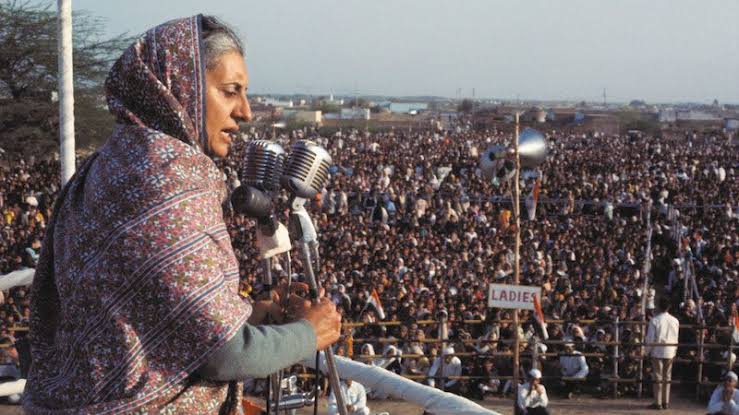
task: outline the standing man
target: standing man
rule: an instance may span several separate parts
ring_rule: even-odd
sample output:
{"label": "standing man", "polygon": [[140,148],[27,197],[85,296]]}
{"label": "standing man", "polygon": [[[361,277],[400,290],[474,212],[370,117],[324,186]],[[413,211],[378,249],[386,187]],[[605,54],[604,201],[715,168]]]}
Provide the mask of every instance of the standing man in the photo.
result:
{"label": "standing man", "polygon": [[647,345],[647,352],[651,358],[654,384],[653,391],[655,402],[648,407],[651,409],[668,409],[669,405],[672,362],[676,354],[679,329],[679,321],[673,316],[669,314],[670,300],[666,295],[659,299],[659,314],[652,318],[648,324],[646,340]]}

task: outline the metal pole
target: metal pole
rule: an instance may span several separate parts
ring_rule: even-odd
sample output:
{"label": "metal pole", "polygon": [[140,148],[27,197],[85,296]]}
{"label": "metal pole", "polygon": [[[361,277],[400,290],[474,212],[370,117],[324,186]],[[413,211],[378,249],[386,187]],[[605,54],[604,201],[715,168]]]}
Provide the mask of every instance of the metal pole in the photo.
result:
{"label": "metal pole", "polygon": [[[520,191],[519,187],[520,175],[519,138],[519,113],[516,111],[515,120],[515,134],[514,141],[515,167],[513,205],[515,224],[514,267],[514,285],[519,285],[520,279],[520,247],[521,243],[520,220]],[[520,355],[519,332],[518,334],[519,324],[519,316],[518,309],[513,309],[514,331],[514,352],[513,385],[512,384],[514,413],[517,413],[517,403],[519,376]]]}
{"label": "metal pole", "polygon": [[[446,358],[444,355],[444,349],[445,347],[443,342],[438,344],[441,346],[441,350],[439,350],[439,373],[436,373],[436,377],[439,381],[439,389],[444,390],[444,366]],[[440,340],[444,340],[441,327],[440,325],[439,334]],[[439,324],[444,324],[443,322]]]}
{"label": "metal pole", "polygon": [[[325,359],[330,386],[333,390],[337,405],[338,413],[342,415],[347,415],[347,410],[335,362],[333,349],[329,346],[324,351]],[[311,288],[314,303],[318,302],[318,295],[320,288],[315,277],[309,244],[306,242],[300,242],[300,248],[303,256],[304,264],[304,271],[309,282],[310,290]],[[321,370],[318,366],[316,369]]]}
{"label": "metal pole", "polygon": [[[617,316],[614,322],[614,344],[615,342],[613,357],[613,376],[614,380],[618,380],[619,376],[618,368],[619,356],[619,321],[619,317]],[[614,399],[618,398],[618,382],[613,382],[614,387],[613,394]]]}
{"label": "metal pole", "polygon": [[704,335],[705,331],[702,321],[700,324],[699,342],[698,361],[698,375],[696,386],[696,399],[700,398],[700,392],[702,383],[703,375],[704,353]]}
{"label": "metal pole", "polygon": [[[278,413],[278,408],[281,397],[281,391],[282,369],[267,376],[266,401],[266,411],[267,415],[274,413]],[[272,272],[271,258],[266,258],[262,260],[264,276],[264,289],[267,291],[270,301],[272,298],[274,283]],[[267,314],[266,324],[271,324],[272,322]]]}
{"label": "metal pole", "polygon": [[642,321],[640,325],[641,341],[639,361],[639,372],[637,378],[638,378],[637,393],[638,398],[641,399],[643,391],[643,382],[644,360],[644,355],[645,349],[644,345],[646,338],[646,318],[645,314],[641,314]]}
{"label": "metal pole", "polygon": [[58,30],[58,80],[60,121],[59,125],[60,143],[61,182],[63,187],[75,172],[75,147],[74,124],[74,102],[72,24],[71,0],[58,0],[58,14],[57,18]]}

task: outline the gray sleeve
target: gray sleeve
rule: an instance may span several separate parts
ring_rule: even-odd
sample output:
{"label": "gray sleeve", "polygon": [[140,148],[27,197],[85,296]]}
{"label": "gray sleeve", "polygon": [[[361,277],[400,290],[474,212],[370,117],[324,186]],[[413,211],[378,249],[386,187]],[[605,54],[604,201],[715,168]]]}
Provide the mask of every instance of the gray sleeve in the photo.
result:
{"label": "gray sleeve", "polygon": [[316,337],[312,326],[305,319],[296,322],[283,325],[267,325],[253,326],[246,323],[240,332],[209,357],[208,361],[197,370],[196,374],[208,380],[223,381],[239,380],[249,377],[263,377],[303,360],[312,357],[316,351]]}

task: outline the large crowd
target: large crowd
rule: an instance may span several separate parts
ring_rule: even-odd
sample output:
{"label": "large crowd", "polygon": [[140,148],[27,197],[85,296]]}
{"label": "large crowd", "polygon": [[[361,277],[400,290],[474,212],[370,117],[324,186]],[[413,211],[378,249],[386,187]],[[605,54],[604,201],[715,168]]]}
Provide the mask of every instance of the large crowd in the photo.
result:
{"label": "large crowd", "polygon": [[[476,131],[461,127],[448,132],[408,131],[373,133],[346,131],[322,135],[307,129],[279,133],[276,139],[287,149],[294,140],[312,138],[328,149],[333,159],[329,184],[310,207],[320,235],[320,277],[327,294],[335,301],[346,322],[365,323],[347,326],[337,352],[473,398],[508,392],[513,367],[510,355],[517,335],[523,353],[521,375],[533,367],[542,369],[545,384],[573,378],[588,381],[562,384],[565,395],[590,387],[596,394],[634,393],[636,384],[623,383],[616,392],[607,377],[648,378],[648,365],[639,366],[643,326],[631,323],[654,314],[655,297],[669,296],[681,324],[705,323],[705,329],[682,328],[681,343],[729,344],[732,333],[727,329],[739,297],[739,162],[736,145],[723,135],[680,133],[659,137],[626,135],[570,134],[548,130],[549,158],[538,170],[523,174],[521,228],[521,284],[541,286],[547,337],[529,312],[521,312],[522,326],[515,332],[510,310],[487,308],[487,284],[513,282],[515,229],[510,180],[492,181],[483,177],[478,167],[479,154],[491,144],[508,144],[511,135],[495,131]],[[59,186],[58,162],[15,159],[0,168],[0,275],[35,264]],[[226,208],[226,219],[241,268],[241,293],[255,297],[260,295],[261,264],[255,255],[253,221]],[[699,360],[704,359],[703,377],[716,382],[732,359],[726,348],[679,347],[680,363],[691,370],[676,372],[687,381],[695,381]],[[0,313],[0,343],[13,344],[28,316],[28,288],[18,287],[4,292]],[[221,162],[230,187],[237,187],[247,141],[272,136],[272,131],[251,128],[244,132],[227,160]],[[439,326],[425,320],[448,320],[444,345],[429,340],[438,338]],[[694,275],[698,296],[684,296],[685,275]],[[286,261],[272,264],[281,279],[289,276]],[[299,279],[303,269],[297,255],[293,255],[292,271]],[[533,186],[540,188],[535,210],[530,212]],[[648,229],[652,228],[651,257],[645,257]],[[17,358],[11,346],[2,354],[7,362]],[[473,376],[469,379],[444,378],[459,375]]]}

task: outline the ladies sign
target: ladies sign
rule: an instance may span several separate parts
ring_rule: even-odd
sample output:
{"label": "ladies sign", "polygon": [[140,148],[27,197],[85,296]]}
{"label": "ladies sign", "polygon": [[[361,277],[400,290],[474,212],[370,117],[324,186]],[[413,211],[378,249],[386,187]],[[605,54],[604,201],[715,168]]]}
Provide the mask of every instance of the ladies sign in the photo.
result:
{"label": "ladies sign", "polygon": [[504,308],[509,309],[525,309],[534,310],[534,296],[541,296],[541,288],[539,287],[499,284],[490,284],[488,292],[488,307]]}

